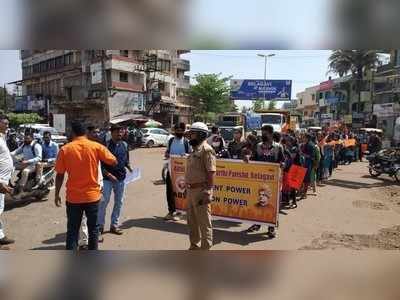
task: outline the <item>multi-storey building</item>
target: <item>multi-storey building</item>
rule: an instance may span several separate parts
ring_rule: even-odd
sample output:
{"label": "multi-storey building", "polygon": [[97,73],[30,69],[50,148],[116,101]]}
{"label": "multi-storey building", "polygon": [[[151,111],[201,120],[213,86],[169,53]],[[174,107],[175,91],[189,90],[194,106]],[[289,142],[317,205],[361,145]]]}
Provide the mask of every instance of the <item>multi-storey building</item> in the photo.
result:
{"label": "multi-storey building", "polygon": [[[166,128],[179,121],[190,121],[191,109],[184,96],[184,90],[189,88],[189,77],[184,73],[190,70],[190,63],[180,56],[189,51],[175,50],[22,50],[21,55],[23,75],[22,81],[23,101],[29,103],[34,102],[43,106],[44,113],[57,114],[65,114],[67,123],[77,120],[102,126],[110,122],[119,122],[146,117],[151,117],[162,122]],[[157,97],[152,96],[151,91],[159,91],[161,95]]]}
{"label": "multi-storey building", "polygon": [[374,96],[373,115],[376,126],[383,129],[385,136],[388,140],[392,140],[394,135],[395,135],[396,121],[400,116],[400,50],[392,50],[387,51],[390,55],[390,62],[378,68],[374,81]]}
{"label": "multi-storey building", "polygon": [[303,125],[308,126],[314,126],[318,125],[318,119],[317,117],[319,112],[317,98],[318,93],[319,89],[319,85],[307,88],[304,91],[297,94],[297,105],[296,110],[300,112],[302,116]]}

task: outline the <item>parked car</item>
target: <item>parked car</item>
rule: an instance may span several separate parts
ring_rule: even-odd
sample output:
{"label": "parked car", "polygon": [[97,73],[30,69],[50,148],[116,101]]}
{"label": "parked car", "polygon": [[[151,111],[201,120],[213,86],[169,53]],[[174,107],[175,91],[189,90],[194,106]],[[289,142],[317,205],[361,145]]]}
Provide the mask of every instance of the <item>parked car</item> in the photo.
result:
{"label": "parked car", "polygon": [[150,148],[156,146],[162,146],[166,147],[168,144],[169,139],[173,137],[169,132],[163,129],[157,128],[146,128],[142,129],[143,136],[142,141],[142,145],[143,145]]}
{"label": "parked car", "polygon": [[19,130],[22,134],[23,133],[27,130],[32,130],[34,135],[34,138],[40,141],[41,143],[43,136],[43,135],[46,131],[50,132],[52,136],[52,140],[58,144],[60,146],[61,146],[65,145],[68,141],[67,137],[58,133],[56,129],[52,127],[51,127],[47,124],[24,124],[19,126]]}

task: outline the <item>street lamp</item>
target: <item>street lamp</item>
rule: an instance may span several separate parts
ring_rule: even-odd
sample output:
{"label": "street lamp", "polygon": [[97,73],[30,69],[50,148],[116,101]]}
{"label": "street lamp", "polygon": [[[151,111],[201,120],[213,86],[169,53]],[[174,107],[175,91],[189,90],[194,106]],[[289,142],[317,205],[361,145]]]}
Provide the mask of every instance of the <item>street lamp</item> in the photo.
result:
{"label": "street lamp", "polygon": [[261,54],[257,54],[257,56],[264,58],[265,62],[264,69],[264,82],[265,86],[264,91],[264,104],[266,100],[266,88],[267,84],[266,79],[267,63],[267,59],[276,55],[277,54],[267,54],[269,55]]}

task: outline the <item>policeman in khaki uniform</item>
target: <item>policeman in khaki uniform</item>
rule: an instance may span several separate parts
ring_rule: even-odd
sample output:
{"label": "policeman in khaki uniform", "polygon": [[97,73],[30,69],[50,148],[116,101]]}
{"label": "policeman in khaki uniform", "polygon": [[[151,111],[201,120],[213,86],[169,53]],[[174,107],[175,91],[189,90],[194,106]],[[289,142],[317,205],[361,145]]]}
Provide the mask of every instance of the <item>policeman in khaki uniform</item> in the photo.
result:
{"label": "policeman in khaki uniform", "polygon": [[[186,180],[186,186],[188,203],[187,214],[187,220],[189,228],[190,243],[191,243],[189,250],[208,250],[212,247],[213,241],[213,232],[211,220],[211,203],[213,194],[213,190],[216,171],[216,156],[212,147],[208,144],[206,140],[208,133],[208,128],[204,123],[196,122],[191,126],[190,133],[190,143],[194,150],[189,156],[187,161]],[[201,247],[197,246],[201,241]]]}

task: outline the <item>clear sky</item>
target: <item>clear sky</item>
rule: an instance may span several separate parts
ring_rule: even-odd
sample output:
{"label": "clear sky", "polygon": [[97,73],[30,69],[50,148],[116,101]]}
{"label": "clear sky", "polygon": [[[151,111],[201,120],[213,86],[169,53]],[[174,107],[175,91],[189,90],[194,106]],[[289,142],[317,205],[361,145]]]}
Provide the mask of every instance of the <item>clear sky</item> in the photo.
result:
{"label": "clear sky", "polygon": [[264,79],[264,59],[257,56],[258,53],[263,54],[275,54],[277,55],[267,60],[267,79],[282,79],[293,80],[292,97],[294,100],[297,93],[308,87],[319,84],[319,83],[328,79],[329,75],[327,75],[328,67],[328,59],[331,51],[307,50],[231,50],[233,51],[221,50],[210,51],[202,50],[195,50],[184,56],[191,61],[191,69],[190,74],[192,77],[196,74],[201,73],[222,73],[223,76],[233,76],[234,79]]}
{"label": "clear sky", "polygon": [[[185,58],[189,59],[191,63],[191,67],[190,76],[200,73],[222,73],[223,76],[232,76],[236,79],[263,79],[264,75],[264,62],[263,58],[258,57],[256,53],[268,54],[273,53],[277,55],[269,59],[267,66],[267,79],[286,79],[293,80],[292,98],[295,98],[297,93],[308,87],[318,84],[327,79],[327,68],[330,51],[308,50],[283,50],[279,51],[271,50],[215,50],[211,51],[205,50],[194,50],[190,53],[185,55]],[[0,85],[21,79],[21,67],[19,57],[19,52],[15,50],[0,50]]]}

